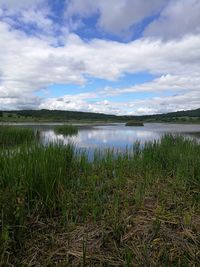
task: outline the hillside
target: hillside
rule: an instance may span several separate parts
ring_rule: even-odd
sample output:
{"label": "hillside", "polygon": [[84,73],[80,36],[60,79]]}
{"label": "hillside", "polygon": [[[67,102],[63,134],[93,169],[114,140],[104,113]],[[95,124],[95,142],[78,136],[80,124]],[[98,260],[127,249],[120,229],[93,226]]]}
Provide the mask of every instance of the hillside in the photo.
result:
{"label": "hillside", "polygon": [[129,116],[120,116],[103,114],[99,113],[81,112],[71,111],[49,110],[22,110],[18,111],[1,111],[0,118],[4,121],[36,121],[85,121],[89,121],[116,122],[120,122],[126,121],[130,119],[137,119],[137,118],[133,116],[127,117]]}
{"label": "hillside", "polygon": [[149,115],[144,116],[140,116],[140,119],[143,121],[156,121],[173,122],[199,122],[200,120],[200,107],[199,109],[183,111],[180,111],[163,114]]}
{"label": "hillside", "polygon": [[121,116],[111,115],[99,113],[83,112],[71,111],[49,110],[30,110],[8,111],[0,111],[0,120],[3,121],[48,121],[46,122],[53,121],[58,121],[56,122],[63,121],[89,121],[97,122],[95,121],[106,122],[125,122],[131,120],[149,122],[200,122],[200,108],[195,110],[181,111],[163,114],[150,115],[138,116]]}

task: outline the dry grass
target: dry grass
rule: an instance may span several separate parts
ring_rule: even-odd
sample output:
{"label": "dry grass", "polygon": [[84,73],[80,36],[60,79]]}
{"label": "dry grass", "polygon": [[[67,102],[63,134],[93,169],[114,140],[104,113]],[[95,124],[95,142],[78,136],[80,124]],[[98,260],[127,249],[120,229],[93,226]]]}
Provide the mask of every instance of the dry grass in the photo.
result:
{"label": "dry grass", "polygon": [[113,266],[188,267],[200,267],[200,143],[178,137],[166,136],[159,143],[146,144],[142,151],[137,144],[133,148],[133,154],[128,153],[116,155],[109,151],[103,158],[97,155],[91,163],[84,154],[77,154],[73,146],[24,146],[17,150],[0,150],[0,208],[1,212],[0,223],[1,228],[0,237],[0,266],[68,266],[72,267],[81,266]]}
{"label": "dry grass", "polygon": [[99,224],[91,222],[75,225],[70,225],[63,228],[59,223],[59,218],[45,222],[35,221],[31,218],[31,223],[28,225],[29,233],[24,244],[23,250],[18,251],[18,258],[23,266],[70,266],[74,267],[83,266],[162,266],[199,266],[200,262],[200,214],[194,213],[191,220],[190,224],[186,225],[183,217],[177,215],[172,217],[169,212],[162,213],[159,207],[154,200],[147,198],[142,209],[137,209],[130,207],[128,211],[122,213],[124,219],[120,219],[121,231],[117,239],[113,226],[109,226],[102,222]]}

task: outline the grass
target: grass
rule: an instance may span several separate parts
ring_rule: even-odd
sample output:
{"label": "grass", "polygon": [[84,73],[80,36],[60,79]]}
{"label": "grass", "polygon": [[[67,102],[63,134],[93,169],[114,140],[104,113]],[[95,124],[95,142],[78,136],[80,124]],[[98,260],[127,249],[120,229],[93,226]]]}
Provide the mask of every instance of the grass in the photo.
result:
{"label": "grass", "polygon": [[56,126],[54,130],[56,133],[65,135],[66,136],[70,135],[68,136],[70,136],[79,134],[78,133],[78,128],[76,126],[70,125],[65,124],[65,125]]}
{"label": "grass", "polygon": [[35,138],[37,134],[34,133],[34,130],[30,129],[20,128],[8,126],[0,126],[0,147],[4,146],[6,147],[23,144],[24,143],[28,143],[32,142]]}
{"label": "grass", "polygon": [[130,121],[126,123],[126,126],[144,126],[143,122],[135,121]]}
{"label": "grass", "polygon": [[23,145],[18,151],[5,149],[0,149],[0,208],[1,212],[0,255],[0,266],[7,266],[199,266],[200,260],[200,144],[192,140],[187,140],[182,137],[164,136],[160,142],[147,143],[142,151],[137,142],[130,151],[116,156],[111,150],[103,157],[96,151],[93,162],[89,161],[86,153],[81,153],[70,145],[65,146],[57,145],[42,146],[35,144],[31,146]]}

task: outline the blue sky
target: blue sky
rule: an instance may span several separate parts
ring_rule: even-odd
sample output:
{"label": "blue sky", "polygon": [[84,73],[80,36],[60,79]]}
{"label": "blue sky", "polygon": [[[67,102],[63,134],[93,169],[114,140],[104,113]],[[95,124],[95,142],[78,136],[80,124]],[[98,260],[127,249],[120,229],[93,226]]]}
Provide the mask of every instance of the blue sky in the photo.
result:
{"label": "blue sky", "polygon": [[157,113],[188,109],[200,108],[200,15],[200,2],[196,0],[116,0],[112,1],[102,0],[23,0],[19,1],[11,0],[0,0],[0,108],[5,110],[30,108],[35,109],[47,108],[53,109],[87,111],[114,114],[131,114],[136,115]]}

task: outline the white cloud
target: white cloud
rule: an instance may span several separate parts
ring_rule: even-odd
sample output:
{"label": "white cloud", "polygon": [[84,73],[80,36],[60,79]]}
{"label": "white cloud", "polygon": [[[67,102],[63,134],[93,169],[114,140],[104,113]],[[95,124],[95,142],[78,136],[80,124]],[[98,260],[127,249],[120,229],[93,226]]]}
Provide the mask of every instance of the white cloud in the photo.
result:
{"label": "white cloud", "polygon": [[163,96],[150,98],[141,100],[142,99],[131,100],[127,102],[119,101],[121,102],[113,101],[109,101],[105,99],[100,101],[87,101],[89,100],[94,97],[95,99],[99,94],[91,96],[90,94],[79,94],[75,96],[66,95],[61,98],[50,98],[42,102],[39,108],[65,110],[69,110],[82,111],[104,113],[118,115],[146,115],[164,113],[176,111],[181,110],[186,110],[199,108],[200,104],[200,90],[196,91],[188,91],[184,93],[167,96]]}
{"label": "white cloud", "polygon": [[[85,42],[81,38],[74,34],[69,34],[63,37],[63,46],[52,46],[52,40],[43,35],[39,36],[29,36],[22,31],[14,29],[11,24],[5,22],[0,22],[0,34],[1,38],[0,47],[0,109],[27,107],[35,107],[92,111],[117,114],[130,113],[141,113],[146,110],[156,112],[181,109],[198,106],[200,97],[199,93],[200,89],[200,34],[191,34],[177,40],[163,41],[156,39],[145,38],[127,43],[123,43],[105,40],[94,39],[89,42]],[[69,96],[67,90],[67,84],[87,84],[87,77],[99,78],[109,80],[116,80],[127,73],[135,73],[142,71],[147,71],[159,77],[152,82],[121,89],[108,89],[101,92],[90,93],[82,95]],[[145,92],[154,92],[169,91],[179,95],[171,97],[154,98],[149,100],[130,101],[129,103],[108,101],[108,97],[125,93]],[[56,98],[45,100],[35,96],[40,90],[44,89],[53,84],[66,84],[66,95],[61,99]],[[39,16],[38,27],[46,26],[50,32],[52,26],[51,21],[45,20]],[[26,13],[23,17],[27,24],[31,21]],[[40,13],[34,13],[35,18]]]}
{"label": "white cloud", "polygon": [[64,95],[63,97],[59,98],[50,98],[41,103],[39,107],[41,109],[49,109],[49,108],[53,110],[70,110],[77,111],[94,112],[99,113],[116,114],[120,114],[121,111],[118,103],[111,102],[105,99],[103,100],[97,100],[98,96],[98,94],[94,93],[81,93],[83,94],[71,95]]}
{"label": "white cloud", "polygon": [[[17,29],[31,36],[35,36],[42,40],[46,39],[49,43],[57,45],[58,43],[62,43],[65,37],[69,32],[69,28],[61,26],[56,22],[52,20],[53,14],[50,8],[47,4],[47,2],[37,1],[33,1],[32,3],[28,1],[24,6],[22,1],[20,8],[16,2],[16,5],[13,4],[13,8],[8,8],[4,9],[0,2],[0,21],[5,23],[9,25],[11,30]],[[40,3],[39,7],[37,4]]]}
{"label": "white cloud", "polygon": [[26,8],[31,6],[35,6],[36,5],[44,2],[44,0],[17,0],[19,1],[13,0],[0,0],[0,7],[5,8],[17,9],[18,8]]}
{"label": "white cloud", "polygon": [[54,24],[52,20],[48,18],[49,12],[49,10],[45,9],[40,10],[30,9],[28,11],[26,10],[22,10],[20,18],[17,18],[22,22],[26,24],[30,24],[35,25],[40,29],[42,29],[46,32],[52,29],[53,29],[54,25],[52,24]]}
{"label": "white cloud", "polygon": [[130,111],[129,114],[145,115],[149,114],[164,113],[182,110],[196,109],[200,107],[200,91],[188,91],[183,94],[179,94],[171,96],[149,98],[151,99],[140,100],[128,103],[127,105]]}
{"label": "white cloud", "polygon": [[[24,109],[33,109],[37,108],[41,104],[42,100],[41,98],[34,96],[24,94],[24,95],[20,97],[21,96],[11,98],[9,97],[5,98],[7,97],[1,98],[0,96],[0,109],[3,110],[7,110]],[[1,87],[0,89],[1,91]]]}
{"label": "white cloud", "polygon": [[130,27],[136,24],[141,22],[145,18],[151,16],[158,13],[164,6],[167,0],[153,0],[149,1],[143,0],[116,0],[112,1],[102,0],[72,0],[67,2],[67,10],[66,14],[69,18],[69,16],[78,15],[83,18],[99,13],[98,26],[105,31],[111,33],[119,35],[125,32],[125,33],[129,31]]}
{"label": "white cloud", "polygon": [[65,46],[59,47],[53,47],[45,40],[34,37],[29,37],[18,31],[11,31],[8,25],[4,23],[0,23],[0,34],[4,42],[0,42],[0,69],[2,86],[8,89],[6,93],[12,94],[13,90],[26,91],[35,91],[54,83],[72,83],[83,84],[85,81],[85,75],[110,80],[115,80],[125,73],[132,73],[146,70],[154,74],[162,74],[185,75],[195,77],[199,75],[200,71],[200,36],[191,36],[179,41],[171,41],[166,43],[158,41],[143,39],[126,44],[110,41],[105,41],[97,39],[87,43],[82,40],[76,35],[72,34],[67,38]]}
{"label": "white cloud", "polygon": [[86,18],[94,15],[98,15],[97,26],[103,31],[117,35],[132,36],[134,35],[134,29],[132,26],[139,24],[145,19],[151,16],[153,20],[149,25],[147,24],[144,33],[145,36],[154,36],[165,39],[178,38],[188,34],[200,34],[200,0],[153,0],[149,1],[145,0],[116,0],[112,1],[102,0],[66,0],[67,8],[66,16],[69,18],[73,17],[74,15],[78,15],[82,18]]}
{"label": "white cloud", "polygon": [[161,37],[166,39],[171,38],[179,38],[187,34],[200,34],[200,0],[171,0],[164,10],[163,10],[159,18],[149,25],[145,32],[145,36],[154,36]]}
{"label": "white cloud", "polygon": [[158,93],[168,92],[171,93],[176,92],[180,92],[184,93],[188,91],[189,90],[196,91],[200,90],[200,76],[194,74],[193,76],[189,75],[190,76],[173,75],[167,74],[155,79],[151,82],[148,82],[137,85],[131,87],[123,88],[113,88],[107,87],[102,91],[101,92],[102,95],[107,96],[114,96],[127,93],[147,92]]}

